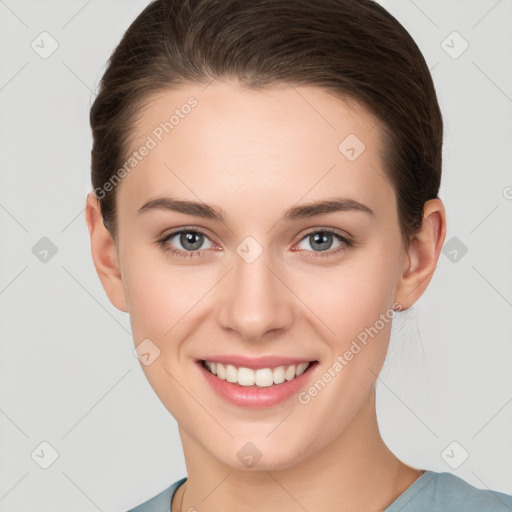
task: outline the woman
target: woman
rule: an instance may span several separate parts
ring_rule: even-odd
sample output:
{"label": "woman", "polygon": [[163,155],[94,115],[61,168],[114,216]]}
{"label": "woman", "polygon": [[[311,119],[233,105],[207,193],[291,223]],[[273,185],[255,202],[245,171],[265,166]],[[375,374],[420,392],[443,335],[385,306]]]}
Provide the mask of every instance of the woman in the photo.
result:
{"label": "woman", "polygon": [[86,211],[94,262],[108,297],[119,310],[129,312],[137,353],[151,386],[178,423],[188,475],[132,511],[198,511],[314,510],[327,511],[512,510],[512,496],[474,488],[456,476],[407,466],[388,449],[379,432],[375,407],[375,382],[385,359],[394,315],[412,306],[425,291],[433,275],[446,233],[446,213],[438,194],[441,176],[443,123],[433,83],[422,54],[406,30],[382,7],[370,0],[158,0],[150,3],[131,25],[112,56],[91,111],[93,192],[87,198]]}

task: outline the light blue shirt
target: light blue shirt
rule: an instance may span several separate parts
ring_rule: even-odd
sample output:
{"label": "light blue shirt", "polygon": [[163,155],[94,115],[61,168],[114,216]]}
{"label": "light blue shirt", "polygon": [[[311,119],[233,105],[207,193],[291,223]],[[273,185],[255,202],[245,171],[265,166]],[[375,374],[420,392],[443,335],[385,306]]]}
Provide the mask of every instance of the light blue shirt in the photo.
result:
{"label": "light blue shirt", "polygon": [[[390,505],[382,512],[512,512],[512,495],[485,489],[479,489],[469,484],[462,479],[448,472],[439,473],[431,471],[426,471]],[[173,496],[178,487],[186,481],[186,476],[154,497],[126,512],[170,512],[170,505]]]}

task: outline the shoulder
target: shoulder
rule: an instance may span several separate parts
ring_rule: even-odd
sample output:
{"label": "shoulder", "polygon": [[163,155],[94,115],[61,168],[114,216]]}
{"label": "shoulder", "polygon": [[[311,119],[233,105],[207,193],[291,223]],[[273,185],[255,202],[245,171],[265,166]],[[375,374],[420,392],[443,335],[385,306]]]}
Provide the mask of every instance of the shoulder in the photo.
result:
{"label": "shoulder", "polygon": [[180,485],[185,482],[187,478],[185,476],[155,496],[133,508],[126,512],[170,512],[170,503],[175,492]]}
{"label": "shoulder", "polygon": [[388,507],[385,512],[393,512],[397,511],[408,512],[454,512],[458,511],[471,512],[512,512],[512,496],[504,493],[475,487],[456,475],[446,472],[439,473],[427,470],[423,475]]}
{"label": "shoulder", "polygon": [[495,511],[498,512],[512,512],[512,496],[504,493],[487,489],[476,488],[459,477],[447,472],[437,473],[434,482],[434,496],[436,497],[439,507],[450,507],[463,506],[465,511],[470,512]]}

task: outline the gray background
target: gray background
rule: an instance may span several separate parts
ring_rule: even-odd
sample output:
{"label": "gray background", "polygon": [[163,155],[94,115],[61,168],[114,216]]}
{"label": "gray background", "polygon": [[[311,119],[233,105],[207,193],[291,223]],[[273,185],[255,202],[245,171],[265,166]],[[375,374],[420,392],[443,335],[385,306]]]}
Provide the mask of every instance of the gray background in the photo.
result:
{"label": "gray background", "polygon": [[[140,0],[5,1],[0,1],[0,218],[2,237],[0,260],[1,355],[0,362],[0,512],[122,511],[146,499],[187,474],[175,422],[151,389],[134,355],[128,317],[109,303],[93,267],[84,213],[85,196],[89,189],[90,139],[88,111],[107,59],[129,24],[148,2]],[[445,121],[444,173],[440,195],[447,207],[448,229],[445,247],[430,287],[413,309],[399,315],[394,325],[389,356],[378,381],[378,415],[384,439],[399,458],[412,466],[455,473],[475,486],[512,493],[512,180],[510,148],[512,140],[512,0],[449,1],[391,0],[380,2],[405,25],[420,47],[432,71]],[[40,56],[52,49],[52,39],[59,45],[53,54]]]}

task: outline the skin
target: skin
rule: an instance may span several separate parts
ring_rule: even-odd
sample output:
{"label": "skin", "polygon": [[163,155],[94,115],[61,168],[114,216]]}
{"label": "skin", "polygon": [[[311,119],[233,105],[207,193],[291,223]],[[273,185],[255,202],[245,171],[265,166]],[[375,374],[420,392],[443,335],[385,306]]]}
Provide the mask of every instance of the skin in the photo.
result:
{"label": "skin", "polygon": [[[357,335],[398,302],[403,310],[412,306],[426,290],[435,269],[446,232],[445,208],[438,198],[425,203],[422,228],[407,247],[401,241],[395,192],[385,177],[381,156],[382,147],[377,120],[355,101],[345,102],[314,86],[272,86],[263,91],[248,90],[231,81],[217,81],[208,87],[195,85],[155,94],[135,126],[132,150],[137,149],[156,126],[194,95],[199,104],[117,185],[118,235],[115,241],[102,224],[98,200],[90,193],[85,206],[94,263],[104,288],[114,306],[130,315],[135,345],[148,337],[161,352],[151,365],[140,365],[160,400],[177,420],[186,460],[188,481],[179,488],[171,506],[173,511],[193,508],[206,512],[233,510],[244,512],[277,509],[286,512],[304,510],[338,511],[341,502],[345,511],[381,511],[407,489],[423,472],[401,462],[386,446],[379,433],[375,405],[375,381],[386,357],[392,322],[388,322],[327,386],[306,405],[293,398],[271,408],[248,410],[223,401],[202,379],[194,359],[214,354],[275,355],[302,357],[319,362],[309,377],[308,386],[331,367],[337,356],[346,352]],[[290,222],[279,222],[286,208],[335,197],[352,198],[372,208],[374,216],[358,211],[332,212]],[[225,214],[226,223],[168,210],[137,212],[148,200],[166,196],[207,203]],[[182,258],[165,251],[156,241],[172,229],[185,226],[206,233],[200,257]],[[341,244],[334,236],[331,248],[320,250],[307,235],[321,232],[330,227],[343,236],[350,234],[357,245],[333,253]],[[348,134],[355,134],[367,147],[355,161],[349,161],[337,148]],[[248,235],[256,239],[263,251],[253,263],[247,263],[235,250]],[[249,440],[263,455],[249,470],[236,455]],[[166,244],[186,253],[178,235]]]}

